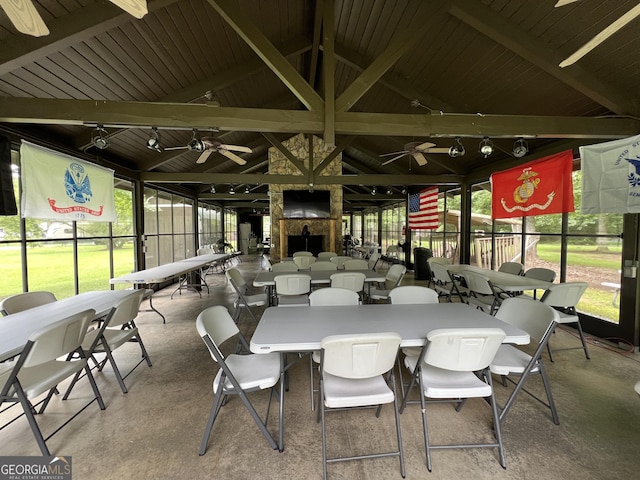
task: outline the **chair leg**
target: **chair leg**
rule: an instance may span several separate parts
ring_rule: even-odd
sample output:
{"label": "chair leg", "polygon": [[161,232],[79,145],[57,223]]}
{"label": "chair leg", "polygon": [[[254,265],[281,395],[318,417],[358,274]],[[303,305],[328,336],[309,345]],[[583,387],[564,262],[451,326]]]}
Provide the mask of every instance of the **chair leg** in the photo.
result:
{"label": "chair leg", "polygon": [[406,475],[403,448],[402,437],[400,423],[400,419],[398,406],[398,395],[396,381],[392,370],[391,375],[392,388],[394,396],[394,400],[393,404],[394,408],[394,413],[396,424],[397,437],[399,454],[399,458],[402,478],[405,478]]}
{"label": "chair leg", "polygon": [[43,456],[50,456],[50,452],[43,437],[42,433],[35,419],[33,412],[33,407],[31,403],[27,398],[21,387],[16,386],[16,394],[23,408],[24,413],[33,432],[34,436]]}
{"label": "chair leg", "polygon": [[591,359],[588,351],[585,337],[581,326],[581,322],[579,321],[578,320],[577,325],[579,334],[584,352],[587,359]]}
{"label": "chair leg", "polygon": [[550,408],[554,424],[558,425],[560,424],[558,415],[554,400],[552,395],[551,388],[543,363],[539,363],[539,369],[547,397],[548,403],[548,407]]}
{"label": "chair leg", "polygon": [[219,391],[215,394],[209,418],[207,422],[200,449],[199,454],[201,456],[205,454],[206,452],[208,442],[215,420],[220,409],[222,405],[223,396],[222,392],[222,388],[219,388]]}
{"label": "chair leg", "polygon": [[[424,395],[424,391],[422,383],[421,374],[420,376],[419,382],[420,388],[420,397],[422,418],[424,439],[425,446],[426,462],[427,468],[430,473],[432,470],[432,466],[431,462],[430,449],[428,437],[428,430],[426,408],[426,403]],[[415,370],[419,370],[418,368]]]}
{"label": "chair leg", "polygon": [[315,404],[314,395],[315,391],[314,386],[314,369],[313,352],[309,355],[310,371],[310,396],[311,410],[315,412]]}
{"label": "chair leg", "polygon": [[318,402],[319,416],[321,420],[322,436],[322,446],[323,468],[323,480],[326,480],[327,476],[327,463],[326,440],[326,433],[325,414],[325,410],[323,398],[323,382],[321,377],[320,380],[320,384]]}
{"label": "chair leg", "polygon": [[491,406],[493,416],[494,432],[498,445],[499,453],[499,460],[502,467],[506,470],[506,461],[504,453],[501,429],[500,419],[497,404],[495,399],[493,386],[492,382],[491,373],[487,370],[483,371],[483,376],[488,385],[490,385],[491,389],[491,394],[489,398]]}

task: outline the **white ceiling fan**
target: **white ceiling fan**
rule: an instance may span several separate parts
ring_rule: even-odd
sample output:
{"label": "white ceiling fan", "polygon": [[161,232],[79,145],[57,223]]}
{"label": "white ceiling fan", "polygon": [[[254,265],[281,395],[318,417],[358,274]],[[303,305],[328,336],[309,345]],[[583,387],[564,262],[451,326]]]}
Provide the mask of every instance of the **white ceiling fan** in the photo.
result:
{"label": "white ceiling fan", "polygon": [[175,147],[165,147],[164,150],[177,150],[188,149],[194,151],[201,152],[201,154],[195,163],[201,164],[206,162],[208,158],[213,152],[217,152],[240,165],[246,165],[246,160],[232,152],[252,153],[252,149],[245,146],[231,145],[223,143],[219,138],[208,136],[200,138],[197,131],[194,130],[193,136],[188,145]]}
{"label": "white ceiling fan", "polygon": [[[638,16],[640,15],[640,3],[634,7],[611,24],[586,43],[575,52],[564,60],[558,65],[562,68],[571,65],[577,61],[625,26]],[[558,0],[554,7],[559,7],[576,2],[580,0]]]}
{"label": "white ceiling fan", "polygon": [[[49,31],[44,21],[33,4],[32,0],[0,0],[0,6],[5,12],[12,23],[19,32],[37,37],[48,35]],[[147,0],[110,0],[111,2],[137,18],[142,18],[147,12]]]}
{"label": "white ceiling fan", "polygon": [[383,166],[389,164],[398,159],[406,155],[411,155],[420,167],[427,164],[427,160],[424,154],[432,154],[441,153],[448,154],[452,156],[458,156],[456,155],[451,155],[452,149],[453,147],[436,147],[435,143],[427,142],[411,142],[404,145],[404,150],[400,151],[383,154],[380,155],[381,157],[392,156],[394,157],[382,163]]}

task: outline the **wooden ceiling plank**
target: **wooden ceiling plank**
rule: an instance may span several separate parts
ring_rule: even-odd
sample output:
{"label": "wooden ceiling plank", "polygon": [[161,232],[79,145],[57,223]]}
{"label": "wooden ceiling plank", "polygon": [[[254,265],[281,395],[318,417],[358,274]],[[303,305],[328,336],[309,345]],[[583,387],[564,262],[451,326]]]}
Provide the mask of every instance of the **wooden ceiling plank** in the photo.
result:
{"label": "wooden ceiling plank", "polygon": [[233,0],[207,0],[212,6],[236,32],[254,51],[309,110],[316,111],[323,111],[324,103],[322,99],[296,70],[291,64],[275,47],[269,40],[249,19],[238,7]]}
{"label": "wooden ceiling plank", "polygon": [[564,55],[549,48],[542,42],[515,26],[510,22],[496,14],[491,8],[482,6],[471,0],[453,0],[449,8],[449,13],[468,25],[510,50],[516,53],[554,77],[616,113],[622,115],[636,115],[640,114],[637,102],[591,75],[579,66],[575,65],[570,69],[563,69],[558,66],[563,59]]}
{"label": "wooden ceiling plank", "polygon": [[[16,35],[3,40],[3,47],[0,51],[0,76],[54,53],[111,29],[133,21],[131,16],[109,2],[95,2],[85,7],[77,9],[65,16],[49,21],[50,34],[44,37],[33,37],[21,35]],[[148,0],[148,6],[149,12],[164,8],[178,0]]]}

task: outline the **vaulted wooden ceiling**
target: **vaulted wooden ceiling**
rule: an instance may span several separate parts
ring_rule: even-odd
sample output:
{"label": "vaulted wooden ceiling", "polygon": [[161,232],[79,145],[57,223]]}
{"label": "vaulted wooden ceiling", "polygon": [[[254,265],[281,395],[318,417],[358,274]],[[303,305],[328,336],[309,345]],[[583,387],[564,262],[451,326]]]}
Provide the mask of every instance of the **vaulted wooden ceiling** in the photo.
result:
{"label": "vaulted wooden ceiling", "polygon": [[[486,180],[490,173],[562,150],[640,133],[640,113],[640,18],[630,23],[569,67],[560,68],[558,64],[639,2],[620,0],[582,0],[557,8],[554,0],[403,0],[148,0],[149,14],[138,20],[107,1],[75,0],[42,0],[33,2],[51,32],[48,36],[34,37],[18,33],[0,9],[0,132],[64,150],[115,169],[119,173],[233,206],[254,208],[266,204],[268,183],[343,183],[347,211],[402,197],[401,189],[433,184],[455,185]],[[267,152],[270,147],[281,149],[283,140],[300,133],[321,136],[343,154],[343,177],[324,178],[310,171],[296,177],[268,175]],[[157,127],[162,147],[187,146],[196,127],[202,136],[216,136],[225,143],[249,146],[253,152],[239,154],[248,162],[242,166],[217,153],[204,164],[195,164],[200,153],[188,150],[155,151],[146,147],[153,127]],[[407,142],[433,142],[438,147],[452,147],[457,136],[465,147],[466,155],[427,154],[428,163],[421,167],[408,155],[386,165],[383,154],[402,150]],[[108,148],[96,149],[91,139],[97,125],[105,126]],[[511,153],[515,139],[525,137],[531,153],[519,159]],[[497,148],[488,158],[478,152],[479,141],[488,135]],[[227,195],[230,184],[242,193],[247,185],[252,193]],[[375,185],[379,193],[374,198],[370,193]],[[216,184],[216,195],[208,192]]]}

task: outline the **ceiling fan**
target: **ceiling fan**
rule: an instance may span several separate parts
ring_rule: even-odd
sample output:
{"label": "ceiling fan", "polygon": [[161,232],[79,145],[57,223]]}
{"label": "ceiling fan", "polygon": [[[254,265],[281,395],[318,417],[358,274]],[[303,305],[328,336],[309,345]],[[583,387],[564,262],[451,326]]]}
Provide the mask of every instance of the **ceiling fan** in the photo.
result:
{"label": "ceiling fan", "polygon": [[207,161],[208,157],[215,151],[241,165],[246,165],[246,160],[232,152],[252,153],[252,149],[245,146],[231,145],[223,143],[219,138],[208,136],[200,138],[197,131],[195,129],[191,140],[188,145],[175,147],[165,147],[164,150],[177,150],[188,149],[194,151],[201,152],[201,154],[195,163],[201,164]]}
{"label": "ceiling fan", "polygon": [[[640,3],[616,20],[590,40],[575,52],[564,60],[558,65],[562,68],[571,65],[577,61],[625,26],[638,16],[640,15]],[[578,1],[580,0],[558,0],[554,7],[561,7]]]}
{"label": "ceiling fan", "polygon": [[[0,0],[0,6],[5,12],[12,23],[19,32],[37,37],[49,34],[49,30],[31,0]],[[147,0],[110,0],[111,2],[137,18],[142,18],[147,12]]]}
{"label": "ceiling fan", "polygon": [[404,145],[404,150],[400,151],[383,154],[380,155],[381,157],[392,156],[394,157],[382,163],[383,166],[389,164],[398,159],[406,155],[411,155],[420,166],[427,165],[427,160],[424,154],[441,153],[450,154],[451,148],[443,147],[437,148],[435,144],[430,142],[411,142]]}

